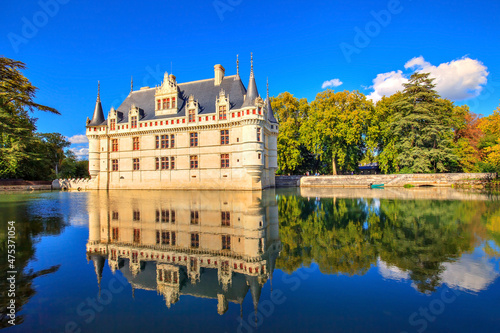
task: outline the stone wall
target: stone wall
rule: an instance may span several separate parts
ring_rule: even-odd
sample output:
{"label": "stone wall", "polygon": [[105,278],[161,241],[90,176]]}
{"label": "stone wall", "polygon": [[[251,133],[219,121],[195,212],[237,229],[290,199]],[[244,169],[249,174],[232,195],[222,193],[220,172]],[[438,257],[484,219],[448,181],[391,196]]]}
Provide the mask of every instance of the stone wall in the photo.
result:
{"label": "stone wall", "polygon": [[57,179],[52,182],[52,188],[55,190],[74,190],[79,191],[96,189],[97,187],[95,181],[91,179],[87,178],[80,179]]}
{"label": "stone wall", "polygon": [[300,179],[305,176],[297,175],[299,176],[277,176],[275,177],[275,181],[276,187],[296,187],[300,186]]}
{"label": "stone wall", "polygon": [[446,174],[401,174],[379,175],[349,175],[327,176],[309,176],[300,178],[300,187],[342,187],[346,188],[353,187],[368,187],[372,184],[384,184],[384,187],[403,187],[404,185],[423,186],[450,187],[458,183],[463,183],[468,180],[475,181],[479,180],[488,181],[496,178],[496,173],[450,173]]}

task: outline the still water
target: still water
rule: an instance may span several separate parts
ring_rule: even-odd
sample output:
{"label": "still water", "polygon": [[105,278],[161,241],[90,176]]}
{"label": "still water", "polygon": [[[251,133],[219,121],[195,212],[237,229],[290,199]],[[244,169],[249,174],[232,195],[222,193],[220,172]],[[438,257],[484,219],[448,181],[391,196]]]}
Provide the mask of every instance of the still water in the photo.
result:
{"label": "still water", "polygon": [[[450,189],[351,190],[331,189],[280,189],[261,192],[123,191],[73,193],[61,192],[15,194],[0,194],[1,228],[1,327],[12,332],[394,332],[500,332],[500,202],[496,196],[461,192]],[[8,221],[16,221],[16,327],[9,326],[5,305],[9,304],[7,274],[8,268],[7,253]]]}

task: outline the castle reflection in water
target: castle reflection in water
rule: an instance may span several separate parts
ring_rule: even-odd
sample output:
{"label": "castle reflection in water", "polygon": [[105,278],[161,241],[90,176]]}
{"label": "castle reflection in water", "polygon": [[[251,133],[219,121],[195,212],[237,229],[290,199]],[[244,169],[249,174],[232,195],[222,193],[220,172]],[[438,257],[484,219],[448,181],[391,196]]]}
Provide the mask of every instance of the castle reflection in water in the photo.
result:
{"label": "castle reflection in water", "polygon": [[89,193],[88,207],[89,213],[89,239],[86,247],[88,259],[93,261],[99,285],[106,260],[112,272],[121,271],[133,288],[154,291],[163,296],[168,307],[179,301],[180,294],[218,300],[217,310],[220,315],[228,310],[228,302],[241,303],[250,289],[255,309],[257,308],[262,287],[272,275],[281,247],[279,236],[278,211],[274,189],[262,192],[192,191],[108,191],[97,191]]}

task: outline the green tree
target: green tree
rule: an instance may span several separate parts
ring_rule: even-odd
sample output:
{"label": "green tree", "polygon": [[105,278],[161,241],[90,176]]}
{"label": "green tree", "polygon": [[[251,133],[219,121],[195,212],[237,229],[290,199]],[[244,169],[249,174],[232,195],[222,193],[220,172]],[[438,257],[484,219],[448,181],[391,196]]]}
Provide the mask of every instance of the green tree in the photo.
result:
{"label": "green tree", "polygon": [[55,178],[59,177],[59,172],[63,161],[68,153],[67,150],[65,153],[65,148],[69,147],[71,144],[64,136],[59,133],[45,133],[41,134],[38,134],[43,143],[44,149],[44,155],[49,164],[52,166]]}
{"label": "green tree", "polygon": [[457,162],[457,157],[452,150],[452,142],[453,136],[451,119],[452,111],[451,104],[443,101],[434,89],[433,79],[429,79],[429,73],[414,73],[408,83],[404,84],[403,98],[394,102],[391,106],[396,110],[391,127],[391,132],[399,139],[394,144],[394,149],[397,154],[399,166],[413,172],[419,173],[440,172],[448,171],[451,165]]}
{"label": "green tree", "polygon": [[341,170],[357,170],[359,162],[365,153],[365,145],[364,138],[369,120],[374,110],[372,102],[366,99],[365,95],[357,91],[350,92],[346,91],[336,93],[330,89],[318,94],[311,104],[309,116],[301,128],[303,141],[307,148],[323,163],[328,162],[325,170],[336,174]]}
{"label": "green tree", "polygon": [[35,134],[35,119],[28,114],[36,110],[49,112],[59,114],[59,112],[53,108],[39,104],[34,102],[35,94],[37,90],[21,72],[20,70],[27,68],[24,63],[0,56],[0,177],[5,178],[30,178],[30,174],[27,170],[26,166],[34,161],[41,161],[43,157],[36,149],[39,145],[39,141]]}
{"label": "green tree", "polygon": [[271,100],[272,107],[276,118],[280,124],[280,129],[277,140],[278,158],[278,174],[294,174],[301,173],[304,168],[305,156],[307,152],[300,141],[300,130],[303,123],[307,117],[309,106],[306,99],[298,99],[288,92],[284,92]]}

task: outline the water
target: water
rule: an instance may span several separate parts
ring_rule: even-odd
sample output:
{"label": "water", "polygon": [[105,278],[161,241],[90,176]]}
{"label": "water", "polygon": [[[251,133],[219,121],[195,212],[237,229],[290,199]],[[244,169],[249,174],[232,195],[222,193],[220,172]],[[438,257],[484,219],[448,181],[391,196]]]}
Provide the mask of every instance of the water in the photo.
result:
{"label": "water", "polygon": [[[2,254],[1,259],[2,327],[11,332],[125,332],[154,331],[195,332],[490,332],[500,332],[500,202],[496,196],[433,188],[429,189],[371,190],[305,189],[269,190],[262,192],[122,191],[75,193],[59,192],[0,195]],[[16,221],[16,268],[20,273],[16,277],[17,326],[11,327],[4,313],[8,299],[7,267],[7,221]]]}

